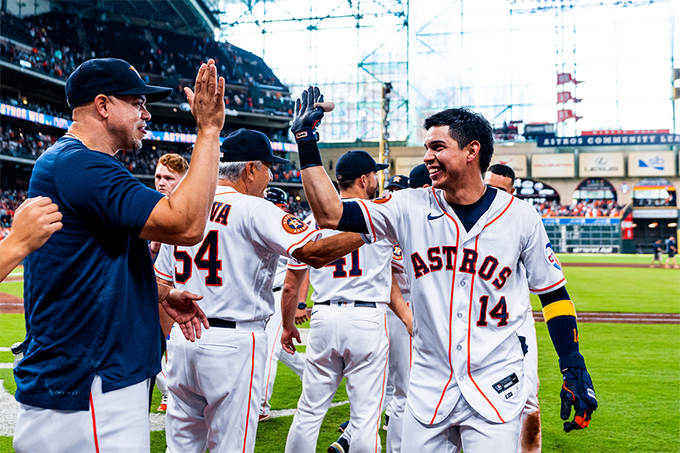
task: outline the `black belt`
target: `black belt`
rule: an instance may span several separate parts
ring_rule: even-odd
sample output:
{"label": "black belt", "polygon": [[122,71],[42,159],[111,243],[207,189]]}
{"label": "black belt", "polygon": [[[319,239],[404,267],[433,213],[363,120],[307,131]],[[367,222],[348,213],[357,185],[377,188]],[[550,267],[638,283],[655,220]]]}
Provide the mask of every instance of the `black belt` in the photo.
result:
{"label": "black belt", "polygon": [[[357,307],[365,307],[376,308],[376,303],[374,302],[356,301],[354,301],[354,306]],[[323,301],[321,302],[315,302],[315,305],[331,305],[331,301]],[[333,304],[337,304],[339,306],[343,305],[346,301],[339,301],[337,302],[333,302]]]}
{"label": "black belt", "polygon": [[225,320],[217,318],[208,318],[209,326],[212,327],[228,328],[235,329],[236,327],[236,322],[234,321]]}
{"label": "black belt", "polygon": [[273,287],[273,292],[276,292],[281,291],[282,287],[275,287],[274,289]]}

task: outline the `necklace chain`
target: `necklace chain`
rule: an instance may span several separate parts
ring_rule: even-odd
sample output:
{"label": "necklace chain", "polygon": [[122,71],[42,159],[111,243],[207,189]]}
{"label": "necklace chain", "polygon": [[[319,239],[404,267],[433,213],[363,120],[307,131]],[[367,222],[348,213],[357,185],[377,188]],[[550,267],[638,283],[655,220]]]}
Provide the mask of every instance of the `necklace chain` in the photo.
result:
{"label": "necklace chain", "polygon": [[81,142],[84,146],[84,142],[81,138],[70,132],[66,132],[64,135],[77,140]]}

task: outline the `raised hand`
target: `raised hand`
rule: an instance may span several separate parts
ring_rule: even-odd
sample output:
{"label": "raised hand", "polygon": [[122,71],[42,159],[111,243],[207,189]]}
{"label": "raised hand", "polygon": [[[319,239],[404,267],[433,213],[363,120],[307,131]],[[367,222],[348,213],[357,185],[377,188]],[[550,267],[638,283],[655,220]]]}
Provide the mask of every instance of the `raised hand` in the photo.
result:
{"label": "raised hand", "polygon": [[294,135],[297,142],[302,142],[316,139],[315,132],[316,128],[324,115],[324,108],[321,106],[315,106],[315,104],[320,104],[324,103],[324,97],[320,92],[319,88],[315,86],[311,86],[302,92],[301,97],[296,100],[293,119],[291,126],[291,131]]}
{"label": "raised hand", "polygon": [[224,97],[225,87],[225,81],[223,77],[217,77],[217,70],[213,59],[209,59],[207,63],[202,64],[197,75],[195,83],[195,92],[188,87],[184,88],[187,100],[191,107],[191,111],[196,121],[199,130],[211,128],[222,129],[224,123],[225,111]]}

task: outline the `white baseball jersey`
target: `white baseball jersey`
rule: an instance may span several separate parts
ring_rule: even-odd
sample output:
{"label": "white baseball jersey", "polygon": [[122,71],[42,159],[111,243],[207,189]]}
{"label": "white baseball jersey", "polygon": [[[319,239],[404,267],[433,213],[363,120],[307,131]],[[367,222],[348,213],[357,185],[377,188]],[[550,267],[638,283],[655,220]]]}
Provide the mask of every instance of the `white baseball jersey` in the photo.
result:
{"label": "white baseball jersey", "polygon": [[[393,253],[393,245],[389,241],[383,240],[369,246],[363,246],[349,254],[319,269],[309,269],[310,281],[313,291],[311,298],[312,302],[320,302],[332,300],[358,300],[372,302],[389,303],[390,299],[391,277],[390,265]],[[294,270],[306,269],[307,265],[294,259],[289,260],[288,267]],[[328,237],[341,233],[334,230],[320,230],[321,237]],[[304,223],[316,227],[313,216],[309,216]]]}
{"label": "white baseball jersey", "polygon": [[[302,392],[286,443],[286,453],[311,453],[315,451],[322,420],[343,377],[346,379],[351,415],[346,434],[351,433],[351,451],[381,452],[379,431],[384,389],[386,381],[389,343],[386,321],[386,306],[390,299],[391,285],[391,262],[393,247],[390,242],[383,240],[366,245],[320,269],[309,269],[310,283],[314,290],[311,298],[315,303],[310,324]],[[300,270],[307,266],[289,259],[289,268]],[[340,233],[332,230],[321,230],[322,236],[327,237]],[[375,307],[356,305],[355,301],[375,303]],[[317,304],[331,300],[329,305]],[[306,222],[315,222],[310,216]]]}
{"label": "white baseball jersey", "polygon": [[293,252],[318,236],[318,231],[310,228],[291,214],[287,214],[270,202],[261,198],[242,194],[230,187],[218,186],[202,243],[189,247],[163,245],[155,264],[156,275],[162,279],[174,281],[176,288],[204,296],[198,303],[207,317],[238,321],[250,321],[267,320],[274,312],[273,280],[279,255],[291,257]]}
{"label": "white baseball jersey", "polygon": [[[421,423],[435,424],[445,419],[462,395],[473,408],[489,421],[504,422],[517,417],[527,401],[523,375],[523,352],[515,331],[525,320],[527,308],[526,286],[535,294],[551,292],[565,284],[566,280],[556,261],[539,215],[529,204],[499,191],[487,210],[467,232],[452,207],[445,201],[443,190],[428,188],[403,190],[371,202],[359,201],[369,233],[363,236],[366,243],[386,239],[401,246],[411,289],[411,303],[414,315],[413,363],[408,398],[410,410]],[[520,271],[520,262],[526,267],[526,274]]]}
{"label": "white baseball jersey", "polygon": [[403,251],[399,245],[394,245],[393,250],[392,265],[393,273],[402,295],[407,303],[410,299],[410,288],[404,263]]}

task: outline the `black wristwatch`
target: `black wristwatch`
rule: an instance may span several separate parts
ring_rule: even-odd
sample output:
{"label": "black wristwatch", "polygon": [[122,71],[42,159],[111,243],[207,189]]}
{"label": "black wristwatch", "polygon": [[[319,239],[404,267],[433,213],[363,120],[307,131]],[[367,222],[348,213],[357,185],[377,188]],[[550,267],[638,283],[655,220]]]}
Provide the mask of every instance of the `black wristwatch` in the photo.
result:
{"label": "black wristwatch", "polygon": [[296,307],[300,310],[306,309],[307,308],[307,304],[304,302],[299,302],[298,307]]}

